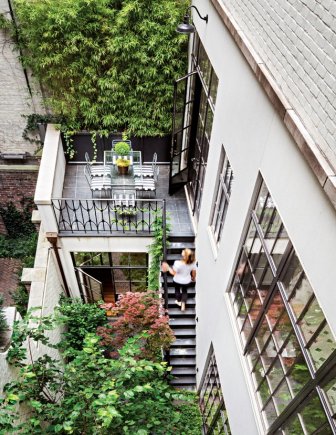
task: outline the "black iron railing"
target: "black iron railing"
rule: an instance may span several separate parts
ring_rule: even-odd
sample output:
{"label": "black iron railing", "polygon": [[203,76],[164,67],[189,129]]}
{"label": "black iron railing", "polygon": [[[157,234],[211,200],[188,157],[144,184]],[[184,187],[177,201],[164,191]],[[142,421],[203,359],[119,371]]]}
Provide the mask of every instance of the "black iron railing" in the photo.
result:
{"label": "black iron railing", "polygon": [[154,230],[155,219],[165,211],[163,200],[137,199],[130,205],[120,204],[120,201],[109,199],[74,199],[62,198],[60,199],[52,199],[52,204],[53,210],[58,226],[59,233],[80,233],[85,235],[104,234],[114,234],[118,235],[123,234],[130,236],[134,235],[151,234]]}

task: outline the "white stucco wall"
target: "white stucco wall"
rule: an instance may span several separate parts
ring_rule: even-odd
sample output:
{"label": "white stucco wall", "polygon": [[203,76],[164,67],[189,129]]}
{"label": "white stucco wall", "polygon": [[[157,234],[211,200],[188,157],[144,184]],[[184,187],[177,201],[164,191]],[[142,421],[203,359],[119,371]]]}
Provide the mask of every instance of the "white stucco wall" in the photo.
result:
{"label": "white stucco wall", "polygon": [[[63,237],[58,239],[59,252],[68,284],[70,292],[73,297],[80,297],[79,290],[73,264],[71,257],[71,252],[148,252],[149,246],[152,242],[153,238],[148,237],[92,237]],[[149,257],[149,264],[151,260],[151,257]]]}
{"label": "white stucco wall", "polygon": [[[231,307],[226,294],[256,183],[259,172],[263,176],[319,302],[332,329],[336,334],[336,318],[333,313],[336,302],[335,282],[336,277],[336,214],[308,166],[259,85],[231,37],[208,1],[197,1],[200,12],[209,14],[208,25],[194,17],[198,32],[219,80],[217,99],[200,217],[197,229],[196,247],[199,266],[197,285],[197,364],[200,381],[210,344],[213,341],[225,401],[233,434],[248,434],[263,433],[257,408],[252,406],[249,376],[245,376],[245,362],[238,339],[235,323],[231,318]],[[207,229],[218,168],[220,151],[223,144],[234,172],[234,180],[230,202],[218,252],[214,254]]]}

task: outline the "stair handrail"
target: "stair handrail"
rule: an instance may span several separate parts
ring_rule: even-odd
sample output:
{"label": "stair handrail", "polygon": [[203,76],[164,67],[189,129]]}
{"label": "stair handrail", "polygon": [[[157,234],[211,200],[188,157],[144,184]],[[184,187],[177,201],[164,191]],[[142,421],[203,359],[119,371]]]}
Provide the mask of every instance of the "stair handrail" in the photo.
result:
{"label": "stair handrail", "polygon": [[[167,243],[166,236],[167,238],[166,217],[166,201],[167,200],[163,199],[162,216],[162,255],[162,259],[165,263],[167,260]],[[162,273],[163,279],[164,302],[164,307],[167,311],[168,313],[168,292],[167,273]],[[168,363],[166,364],[170,365],[170,352],[171,351],[167,350],[164,353],[164,360]]]}
{"label": "stair handrail", "polygon": [[[163,236],[162,234],[163,254],[163,261],[166,262],[167,260],[167,243],[166,236],[167,238],[166,229],[166,201],[167,200],[163,199],[162,226]],[[164,306],[167,311],[168,309],[168,290],[167,277],[167,273],[163,273],[163,280],[164,300]]]}

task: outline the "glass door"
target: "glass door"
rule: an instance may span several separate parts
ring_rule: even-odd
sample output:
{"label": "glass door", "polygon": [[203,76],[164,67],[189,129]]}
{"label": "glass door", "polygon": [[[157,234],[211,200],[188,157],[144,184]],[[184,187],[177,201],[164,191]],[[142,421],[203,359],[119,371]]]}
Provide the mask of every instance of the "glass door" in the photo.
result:
{"label": "glass door", "polygon": [[195,111],[197,111],[199,106],[199,100],[198,83],[199,81],[197,72],[194,71],[177,80],[174,85],[174,98],[173,121],[173,127],[169,185],[169,194],[173,193],[189,181],[189,177],[190,161],[192,153],[190,146],[193,142],[192,137],[195,133]]}

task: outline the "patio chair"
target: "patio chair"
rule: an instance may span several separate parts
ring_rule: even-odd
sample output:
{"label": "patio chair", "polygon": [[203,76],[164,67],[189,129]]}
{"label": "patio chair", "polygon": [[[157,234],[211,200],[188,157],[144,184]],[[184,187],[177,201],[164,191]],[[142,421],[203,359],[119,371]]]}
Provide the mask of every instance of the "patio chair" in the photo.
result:
{"label": "patio chair", "polygon": [[94,191],[95,191],[106,192],[110,191],[111,194],[112,188],[112,182],[110,177],[92,177],[90,173],[90,165],[85,165],[84,168],[84,174],[86,179],[88,183],[93,197],[93,195]]}
{"label": "patio chair", "polygon": [[156,151],[153,155],[152,163],[149,165],[134,166],[134,176],[139,177],[149,177],[153,178],[154,176],[155,169],[157,166],[157,154]]}
{"label": "patio chair", "polygon": [[143,197],[143,193],[147,191],[150,192],[154,192],[154,196],[156,197],[156,185],[158,177],[159,172],[159,168],[155,165],[154,172],[154,177],[150,178],[136,177],[134,181],[135,183],[135,187],[136,191],[141,192]]}
{"label": "patio chair", "polygon": [[135,207],[136,193],[135,191],[128,191],[128,192],[124,190],[125,191],[113,191],[112,198],[115,202],[115,205],[119,207],[124,207],[128,208]]}
{"label": "patio chair", "polygon": [[111,176],[111,171],[109,167],[104,165],[93,165],[89,158],[89,156],[87,152],[85,152],[85,159],[90,172],[90,176],[93,177],[98,177]]}

